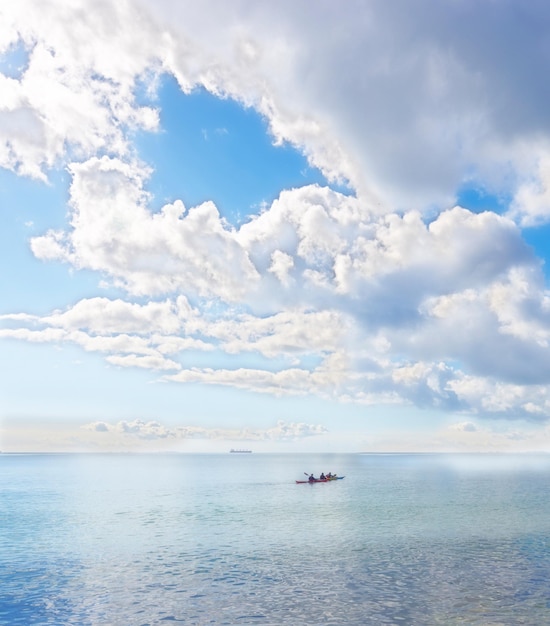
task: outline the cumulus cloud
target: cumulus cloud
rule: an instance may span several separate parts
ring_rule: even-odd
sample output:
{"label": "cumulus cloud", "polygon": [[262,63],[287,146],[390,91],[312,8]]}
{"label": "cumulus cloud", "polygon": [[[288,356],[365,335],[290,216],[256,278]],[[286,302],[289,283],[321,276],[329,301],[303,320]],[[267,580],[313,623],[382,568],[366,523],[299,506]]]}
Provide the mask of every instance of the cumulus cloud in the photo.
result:
{"label": "cumulus cloud", "polygon": [[449,427],[452,430],[454,430],[462,432],[475,432],[478,430],[475,424],[471,422],[459,422],[461,423],[454,424]]}
{"label": "cumulus cloud", "polygon": [[[103,272],[131,294],[154,296],[184,292],[195,297],[214,298],[272,311],[279,310],[285,301],[312,307],[335,295],[374,318],[383,315],[387,299],[399,292],[402,315],[411,314],[427,294],[448,293],[483,285],[504,275],[510,268],[536,262],[513,223],[491,212],[477,215],[459,207],[443,212],[427,226],[416,211],[376,218],[365,201],[316,186],[282,192],[279,198],[261,215],[237,229],[227,226],[212,202],[187,209],[180,201],[164,206],[160,213],[153,213],[147,206],[142,180],[119,161],[104,157],[77,166],[71,188],[73,212],[69,231],[53,231],[31,240],[31,247],[37,258],[65,260],[76,266]],[[356,305],[357,300],[369,306]]]}
{"label": "cumulus cloud", "polygon": [[[10,46],[18,45],[28,49],[28,64],[19,79],[0,76],[2,99],[0,107],[0,128],[3,132],[0,144],[0,164],[21,174],[45,180],[48,169],[66,156],[67,149],[81,157],[103,151],[125,154],[129,148],[124,129],[139,127],[153,129],[159,123],[154,109],[136,106],[134,95],[135,79],[148,67],[156,56],[157,43],[150,37],[143,37],[143,32],[150,32],[143,12],[128,10],[130,6],[105,3],[90,11],[86,2],[77,2],[68,7],[55,1],[40,3],[24,0],[15,4],[4,4],[0,10],[0,51],[9,50]],[[121,48],[128,51],[120,55]]]}
{"label": "cumulus cloud", "polygon": [[73,207],[71,232],[51,231],[32,240],[31,247],[37,257],[45,260],[60,259],[79,267],[105,272],[113,278],[114,284],[122,286],[135,295],[152,295],[188,291],[200,296],[233,299],[242,297],[246,285],[257,280],[256,271],[230,230],[226,229],[214,204],[207,202],[188,211],[181,201],[163,207],[160,213],[153,214],[148,210],[143,185],[148,170],[132,167],[116,158],[94,158],[86,162],[72,165],[71,203]]}
{"label": "cumulus cloud", "polygon": [[550,154],[545,153],[540,158],[539,162],[533,169],[532,175],[521,183],[516,190],[509,212],[510,216],[524,226],[531,227],[548,223],[550,220]]}
{"label": "cumulus cloud", "polygon": [[80,301],[66,311],[57,311],[41,320],[46,324],[67,329],[86,329],[94,334],[127,333],[147,334],[153,331],[168,334],[178,332],[182,323],[181,311],[190,312],[190,308],[185,298],[180,296],[177,301],[151,302],[141,305],[120,300],[110,300],[106,298],[92,298]]}

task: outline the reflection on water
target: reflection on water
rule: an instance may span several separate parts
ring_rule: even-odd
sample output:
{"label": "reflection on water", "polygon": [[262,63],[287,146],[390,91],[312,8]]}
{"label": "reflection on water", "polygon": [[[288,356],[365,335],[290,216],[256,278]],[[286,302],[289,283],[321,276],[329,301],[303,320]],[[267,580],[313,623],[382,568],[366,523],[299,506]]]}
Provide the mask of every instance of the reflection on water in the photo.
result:
{"label": "reflection on water", "polygon": [[[550,614],[550,534],[549,461],[541,456],[536,463],[504,466],[499,457],[492,468],[489,457],[476,466],[477,458],[455,457],[330,455],[62,456],[4,456],[0,457],[2,521],[0,544],[0,622],[7,624],[184,624],[341,625],[385,624],[544,625]],[[305,471],[336,471],[347,478],[331,484],[295,485]]]}

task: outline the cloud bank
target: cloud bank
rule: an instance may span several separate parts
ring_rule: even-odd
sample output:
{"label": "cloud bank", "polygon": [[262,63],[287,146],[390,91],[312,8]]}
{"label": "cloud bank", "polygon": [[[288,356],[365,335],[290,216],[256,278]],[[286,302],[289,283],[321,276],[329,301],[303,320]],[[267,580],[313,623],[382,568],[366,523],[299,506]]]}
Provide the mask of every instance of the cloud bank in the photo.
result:
{"label": "cloud bank", "polygon": [[93,422],[85,425],[81,428],[92,432],[109,434],[126,435],[133,438],[150,440],[165,439],[183,440],[188,439],[235,440],[251,442],[256,441],[286,441],[326,434],[327,430],[324,426],[302,423],[290,423],[280,420],[273,427],[265,429],[254,429],[250,428],[236,429],[207,428],[194,426],[186,426],[168,427],[156,421],[145,421],[137,419],[130,421],[120,421],[114,424],[102,421]]}
{"label": "cloud bank", "polygon": [[[0,337],[37,342],[71,343],[104,355],[109,365],[154,370],[166,382],[226,385],[254,392],[282,395],[314,394],[347,402],[411,404],[494,417],[546,420],[550,414],[550,299],[541,264],[523,238],[521,228],[548,222],[549,123],[547,86],[537,78],[548,68],[548,12],[542,3],[410,2],[331,3],[281,2],[277,7],[248,1],[190,3],[132,1],[102,4],[22,1],[0,7],[0,53],[25,58],[18,70],[0,74],[0,167],[45,182],[53,168],[66,167],[70,178],[68,224],[35,237],[29,242],[35,258],[97,273],[103,283],[124,293],[121,298],[90,297],[40,317],[17,312],[4,316]],[[240,227],[226,223],[213,201],[187,208],[180,199],[155,210],[145,187],[154,165],[142,163],[133,143],[134,133],[159,131],[159,111],[139,94],[153,94],[162,75],[172,75],[185,93],[197,87],[252,107],[267,120],[274,142],[294,145],[332,181],[346,181],[356,193],[350,196],[319,185],[283,190],[273,203]],[[508,213],[473,213],[454,200],[461,186],[474,183],[511,199]],[[210,355],[210,367],[190,366],[198,353]]]}

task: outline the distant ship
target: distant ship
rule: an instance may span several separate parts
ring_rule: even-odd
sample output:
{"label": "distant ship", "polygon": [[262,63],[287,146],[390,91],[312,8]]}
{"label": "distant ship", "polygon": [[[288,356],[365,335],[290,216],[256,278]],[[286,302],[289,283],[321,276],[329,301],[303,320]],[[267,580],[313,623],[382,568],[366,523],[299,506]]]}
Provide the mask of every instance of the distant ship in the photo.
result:
{"label": "distant ship", "polygon": [[252,450],[244,449],[233,449],[233,447],[230,451],[230,453],[252,453]]}

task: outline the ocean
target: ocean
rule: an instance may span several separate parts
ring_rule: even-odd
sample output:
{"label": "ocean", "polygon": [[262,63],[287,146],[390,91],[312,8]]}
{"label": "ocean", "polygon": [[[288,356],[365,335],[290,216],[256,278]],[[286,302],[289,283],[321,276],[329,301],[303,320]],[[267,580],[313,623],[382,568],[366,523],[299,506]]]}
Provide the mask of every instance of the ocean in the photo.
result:
{"label": "ocean", "polygon": [[[358,454],[214,454],[102,455],[0,454],[0,623],[7,625],[187,625],[337,626],[394,625],[539,626],[550,623],[550,456]],[[346,475],[343,480],[310,485],[295,483],[307,473],[330,472]]]}

